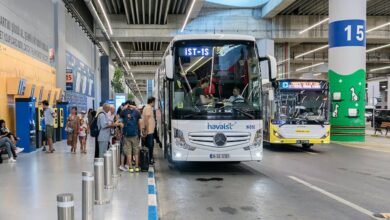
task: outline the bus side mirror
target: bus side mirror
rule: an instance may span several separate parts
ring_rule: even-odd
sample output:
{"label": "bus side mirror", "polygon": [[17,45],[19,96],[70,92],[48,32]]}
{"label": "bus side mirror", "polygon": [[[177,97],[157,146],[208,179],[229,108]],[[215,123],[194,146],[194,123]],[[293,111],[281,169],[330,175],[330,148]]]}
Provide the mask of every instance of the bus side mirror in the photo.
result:
{"label": "bus side mirror", "polygon": [[[259,59],[260,63],[265,62],[269,63],[268,64],[268,69],[269,81],[271,82],[276,80],[277,74],[277,63],[275,57],[271,56],[267,56],[265,57],[260,57]],[[261,70],[262,72],[266,70]]]}
{"label": "bus side mirror", "polygon": [[174,66],[173,57],[171,54],[168,54],[165,58],[165,65],[166,77],[169,79],[173,79],[174,70]]}

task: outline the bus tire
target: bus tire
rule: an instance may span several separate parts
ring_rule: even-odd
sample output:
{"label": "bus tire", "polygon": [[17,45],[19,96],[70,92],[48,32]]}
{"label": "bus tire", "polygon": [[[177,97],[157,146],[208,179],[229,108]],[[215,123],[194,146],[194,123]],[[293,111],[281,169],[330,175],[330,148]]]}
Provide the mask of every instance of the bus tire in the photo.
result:
{"label": "bus tire", "polygon": [[314,145],[312,144],[302,144],[302,148],[305,149],[309,149]]}

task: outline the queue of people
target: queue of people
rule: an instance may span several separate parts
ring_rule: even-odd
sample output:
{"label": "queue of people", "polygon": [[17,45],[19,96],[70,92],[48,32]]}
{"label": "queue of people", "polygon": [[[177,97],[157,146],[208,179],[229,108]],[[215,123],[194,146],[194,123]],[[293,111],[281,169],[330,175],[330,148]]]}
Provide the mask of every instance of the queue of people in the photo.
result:
{"label": "queue of people", "polygon": [[[146,105],[142,109],[138,109],[133,101],[128,101],[124,103],[117,109],[113,105],[105,104],[96,111],[89,109],[88,112],[82,110],[78,115],[78,110],[76,106],[71,107],[69,116],[66,120],[65,130],[67,133],[67,144],[70,148],[70,154],[76,154],[79,142],[80,146],[80,154],[87,154],[87,140],[95,121],[98,130],[98,134],[95,139],[95,157],[102,157],[112,144],[119,143],[121,154],[120,162],[121,164],[120,169],[123,171],[136,172],[141,172],[140,155],[141,151],[147,155],[148,161],[146,161],[147,165],[154,164],[153,150],[154,146],[154,140],[156,137],[156,119],[154,107],[155,103],[155,97],[149,97]],[[54,120],[57,116],[54,110],[46,100],[42,101],[43,111],[43,117],[40,122],[43,129],[43,150],[48,154],[54,153],[55,149],[53,145],[54,127]],[[9,162],[15,162],[18,153],[24,150],[15,146],[18,138],[7,129],[4,120],[0,120],[0,150],[5,150],[9,157]]]}

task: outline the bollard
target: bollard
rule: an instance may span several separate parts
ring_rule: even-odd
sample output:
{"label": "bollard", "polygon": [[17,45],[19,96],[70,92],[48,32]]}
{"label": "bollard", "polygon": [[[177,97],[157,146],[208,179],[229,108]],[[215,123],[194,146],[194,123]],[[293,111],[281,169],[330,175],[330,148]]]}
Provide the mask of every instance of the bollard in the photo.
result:
{"label": "bollard", "polygon": [[82,220],[93,220],[93,213],[94,197],[93,193],[94,181],[94,177],[92,173],[93,172],[89,172],[86,171],[82,172]]}
{"label": "bollard", "polygon": [[117,143],[117,164],[118,170],[121,164],[121,150],[120,143]]}
{"label": "bollard", "polygon": [[57,195],[57,208],[58,220],[74,220],[74,198],[73,194],[67,193],[63,194],[61,194]]}
{"label": "bollard", "polygon": [[119,174],[118,169],[118,163],[117,152],[118,150],[117,145],[113,145],[111,148],[112,158],[112,177],[115,178],[119,177],[118,172]]}
{"label": "bollard", "polygon": [[105,189],[111,189],[113,188],[112,179],[112,155],[110,150],[108,150],[104,155],[104,179]]}
{"label": "bollard", "polygon": [[102,158],[96,158],[94,159],[94,163],[95,189],[95,204],[100,205],[107,203],[108,201],[103,199],[104,179],[104,159]]}

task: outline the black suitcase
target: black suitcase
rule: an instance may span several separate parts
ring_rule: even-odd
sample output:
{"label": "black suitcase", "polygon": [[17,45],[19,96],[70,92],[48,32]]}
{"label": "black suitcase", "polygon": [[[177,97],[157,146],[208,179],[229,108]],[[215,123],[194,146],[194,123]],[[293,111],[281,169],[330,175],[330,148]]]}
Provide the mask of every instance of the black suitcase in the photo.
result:
{"label": "black suitcase", "polygon": [[142,172],[147,172],[149,168],[149,152],[148,148],[143,147],[142,149],[141,147],[140,154],[140,168]]}

